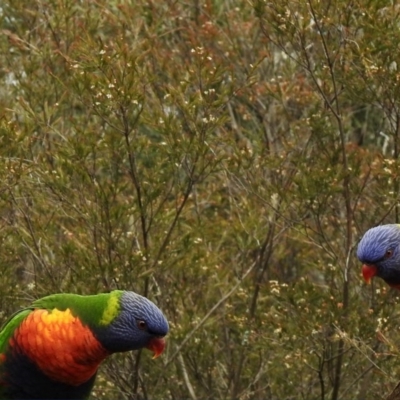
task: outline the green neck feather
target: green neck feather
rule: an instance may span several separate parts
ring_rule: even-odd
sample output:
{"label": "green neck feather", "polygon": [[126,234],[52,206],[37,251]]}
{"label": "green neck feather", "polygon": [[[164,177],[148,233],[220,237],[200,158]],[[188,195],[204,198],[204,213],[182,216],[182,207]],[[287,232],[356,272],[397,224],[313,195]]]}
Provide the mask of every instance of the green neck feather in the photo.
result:
{"label": "green neck feather", "polygon": [[41,308],[51,310],[56,308],[62,311],[69,308],[74,315],[79,317],[83,323],[93,327],[106,326],[110,324],[114,318],[118,316],[120,312],[120,298],[123,292],[121,291],[114,291],[109,293],[87,296],[83,296],[72,294],[54,294],[35,301],[32,305],[35,308]]}
{"label": "green neck feather", "polygon": [[5,351],[8,346],[8,339],[12,336],[14,331],[32,310],[25,309],[17,312],[11,316],[1,328],[0,335],[0,354],[5,352]]}

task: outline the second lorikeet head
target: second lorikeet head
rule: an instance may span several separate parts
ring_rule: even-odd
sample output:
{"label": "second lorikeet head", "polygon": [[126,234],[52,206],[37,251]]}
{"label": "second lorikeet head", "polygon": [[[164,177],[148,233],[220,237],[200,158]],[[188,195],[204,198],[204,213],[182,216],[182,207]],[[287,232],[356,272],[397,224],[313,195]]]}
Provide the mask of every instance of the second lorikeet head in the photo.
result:
{"label": "second lorikeet head", "polygon": [[365,234],[359,243],[357,251],[357,256],[363,264],[362,268],[362,272],[364,279],[368,284],[375,275],[382,278],[386,283],[395,288],[400,289],[400,225],[396,224],[388,224],[369,229]]}

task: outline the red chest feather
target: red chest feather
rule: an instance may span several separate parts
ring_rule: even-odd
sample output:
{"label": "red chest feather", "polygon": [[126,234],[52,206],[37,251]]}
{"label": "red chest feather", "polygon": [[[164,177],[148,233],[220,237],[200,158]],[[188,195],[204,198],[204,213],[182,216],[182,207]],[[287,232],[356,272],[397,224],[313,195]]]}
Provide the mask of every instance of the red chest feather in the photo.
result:
{"label": "red chest feather", "polygon": [[51,311],[43,310],[36,310],[29,314],[16,330],[10,342],[10,350],[21,352],[32,360],[44,374],[53,380],[76,386],[88,381],[95,373],[100,363],[109,354],[97,340],[89,328],[83,325],[80,320],[72,315],[69,309],[65,311],[55,310]]}

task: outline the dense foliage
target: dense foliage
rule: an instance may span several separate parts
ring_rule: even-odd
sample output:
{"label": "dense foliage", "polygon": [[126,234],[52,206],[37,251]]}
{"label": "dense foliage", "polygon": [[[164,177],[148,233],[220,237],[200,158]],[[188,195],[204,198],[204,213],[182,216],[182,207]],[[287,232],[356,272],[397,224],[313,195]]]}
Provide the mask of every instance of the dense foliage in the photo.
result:
{"label": "dense foliage", "polygon": [[244,0],[133,1],[3,0],[0,9],[0,217],[0,302],[3,320],[17,308],[40,296],[56,292],[95,293],[123,287],[149,296],[166,314],[172,327],[164,357],[153,362],[148,352],[115,357],[102,369],[93,398],[104,399],[383,399],[400,378],[399,342],[400,294],[377,279],[370,288],[363,284],[354,250],[364,230],[383,222],[399,222],[400,168],[400,54],[399,5],[390,1]]}

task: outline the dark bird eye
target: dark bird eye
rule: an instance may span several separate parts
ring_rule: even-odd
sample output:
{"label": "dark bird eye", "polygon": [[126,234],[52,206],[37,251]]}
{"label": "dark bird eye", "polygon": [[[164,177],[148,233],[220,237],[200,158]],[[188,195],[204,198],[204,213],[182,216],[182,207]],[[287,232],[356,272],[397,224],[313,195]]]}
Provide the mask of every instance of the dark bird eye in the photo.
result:
{"label": "dark bird eye", "polygon": [[142,320],[138,320],[137,323],[138,328],[141,330],[145,330],[147,327],[147,326],[146,322]]}
{"label": "dark bird eye", "polygon": [[393,254],[393,250],[392,249],[388,249],[385,254],[384,257],[384,259],[386,259],[390,258]]}

